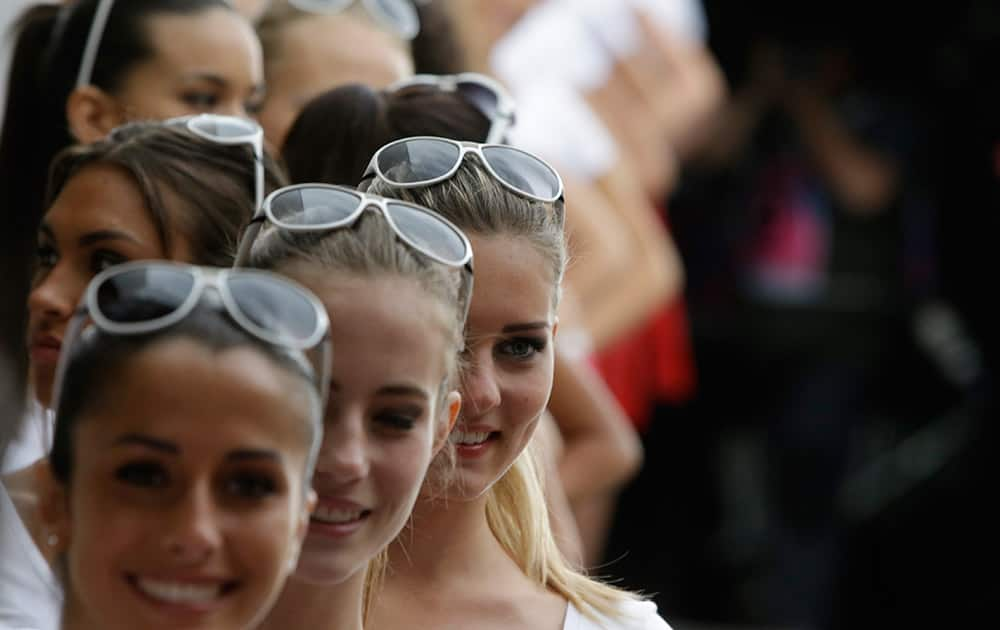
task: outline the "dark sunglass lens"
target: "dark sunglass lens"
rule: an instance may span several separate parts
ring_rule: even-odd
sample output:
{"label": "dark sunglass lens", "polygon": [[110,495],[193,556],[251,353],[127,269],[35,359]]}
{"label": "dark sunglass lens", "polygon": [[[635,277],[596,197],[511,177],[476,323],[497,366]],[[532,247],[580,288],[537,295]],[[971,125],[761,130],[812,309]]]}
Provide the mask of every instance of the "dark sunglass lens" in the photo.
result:
{"label": "dark sunglass lens", "polygon": [[118,323],[135,323],[155,320],[170,314],[179,308],[190,296],[195,280],[194,275],[186,270],[163,266],[151,266],[127,270],[111,276],[105,279],[98,288],[97,301],[101,314],[109,320]]}
{"label": "dark sunglass lens", "polygon": [[379,170],[390,183],[403,184],[417,184],[440,178],[450,171],[459,162],[460,148],[452,143],[435,139],[412,139],[391,145],[380,151],[378,161]]}
{"label": "dark sunglass lens", "polygon": [[494,90],[480,83],[469,81],[462,81],[457,84],[456,89],[491,122],[498,116],[498,95]]}
{"label": "dark sunglass lens", "polygon": [[372,0],[365,3],[376,13],[375,17],[383,22],[390,28],[404,38],[411,39],[417,35],[420,27],[419,18],[410,0]]}
{"label": "dark sunglass lens", "polygon": [[315,335],[318,326],[317,315],[312,301],[303,291],[284,280],[261,273],[249,272],[231,274],[228,279],[229,290],[240,311],[250,322],[273,338],[285,340],[301,345]]}
{"label": "dark sunglass lens", "polygon": [[303,187],[288,190],[277,195],[272,199],[270,205],[272,216],[278,223],[286,225],[315,226],[334,226],[348,218],[358,208],[361,198],[360,194],[346,190],[314,187]]}
{"label": "dark sunglass lens", "polygon": [[467,253],[465,241],[451,226],[426,211],[405,204],[389,202],[387,206],[394,222],[401,232],[419,249],[430,252],[445,262],[457,264],[466,259]]}
{"label": "dark sunglass lens", "polygon": [[499,177],[509,185],[516,189],[545,200],[555,200],[559,193],[559,180],[557,174],[544,163],[530,155],[507,147],[484,147],[483,153],[487,161]]}

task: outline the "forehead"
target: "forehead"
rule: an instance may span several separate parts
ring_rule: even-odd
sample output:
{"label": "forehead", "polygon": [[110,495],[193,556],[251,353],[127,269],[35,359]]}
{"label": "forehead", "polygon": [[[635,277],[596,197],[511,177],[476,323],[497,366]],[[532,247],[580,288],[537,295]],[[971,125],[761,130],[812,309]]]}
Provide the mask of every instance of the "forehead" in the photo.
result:
{"label": "forehead", "polygon": [[182,337],[156,342],[130,356],[117,372],[110,377],[96,403],[85,415],[100,422],[80,422],[80,435],[105,444],[119,435],[130,432],[150,433],[198,453],[251,448],[279,449],[292,455],[307,453],[311,432],[311,407],[307,384],[275,364],[258,350],[247,346],[217,351]]}
{"label": "forehead", "polygon": [[148,207],[139,187],[131,175],[122,168],[111,164],[96,163],[84,167],[70,177],[46,214],[46,220],[58,234],[62,229],[77,231],[92,231],[110,229],[121,229],[134,233],[150,235],[159,241]]}
{"label": "forehead", "polygon": [[500,236],[485,237],[469,234],[475,258],[475,281],[469,319],[470,328],[490,329],[517,322],[552,321],[554,316],[553,307],[557,288],[554,282],[551,264],[538,250],[535,245],[523,238]]}
{"label": "forehead", "polygon": [[416,280],[388,274],[363,277],[304,268],[301,264],[288,273],[314,291],[324,304],[330,316],[332,341],[334,350],[333,377],[339,381],[356,381],[365,388],[376,388],[390,382],[404,382],[414,384],[430,393],[435,392],[444,378],[457,350],[451,342],[454,332],[453,313],[435,296],[422,287]]}
{"label": "forehead", "polygon": [[237,13],[220,7],[187,14],[159,13],[152,16],[146,24],[157,56],[153,60],[160,71],[171,71],[175,74],[208,74],[234,81],[239,80],[255,84],[262,80],[262,55],[256,35],[247,21]]}
{"label": "forehead", "polygon": [[318,84],[322,83],[324,89],[347,83],[360,82],[379,88],[412,74],[412,59],[405,45],[387,33],[351,14],[332,16],[309,16],[297,19],[286,25],[282,32],[277,68],[282,74],[293,74],[303,82],[307,79]]}

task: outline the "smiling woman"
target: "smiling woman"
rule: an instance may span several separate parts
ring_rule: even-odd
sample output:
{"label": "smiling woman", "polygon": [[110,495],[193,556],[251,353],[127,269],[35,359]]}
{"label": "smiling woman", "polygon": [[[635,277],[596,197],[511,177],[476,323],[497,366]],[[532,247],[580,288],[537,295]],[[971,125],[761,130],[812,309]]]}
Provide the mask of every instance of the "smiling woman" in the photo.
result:
{"label": "smiling woman", "polygon": [[[39,440],[15,444],[6,455],[4,480],[20,525],[35,544],[24,550],[28,557],[0,564],[0,627],[10,614],[22,614],[25,601],[33,601],[29,627],[45,630],[52,628],[51,611],[58,609],[59,590],[45,561],[38,558],[38,547],[44,550],[44,541],[35,514],[37,495],[36,475],[46,451],[49,420],[44,408],[51,404],[57,361],[71,318],[90,280],[104,269],[127,261],[145,259],[170,259],[217,266],[231,265],[239,232],[253,214],[257,173],[253,148],[247,145],[220,144],[174,124],[134,123],[116,130],[108,140],[65,150],[54,163],[50,194],[51,202],[37,235],[37,264],[28,301],[30,358],[28,370],[39,412],[28,421]],[[266,189],[282,182],[283,177],[265,155],[263,177]],[[32,597],[18,597],[6,586],[13,580]],[[1,534],[7,538],[13,530],[5,528]]]}
{"label": "smiling woman", "polygon": [[[315,298],[297,286],[269,274],[242,272],[226,274],[166,263],[140,263],[106,272],[94,280],[85,311],[75,317],[74,331],[66,349],[58,390],[55,443],[43,476],[40,517],[47,553],[55,557],[65,593],[63,630],[200,627],[224,630],[250,629],[265,611],[294,567],[315,497],[309,483],[321,438],[322,382],[302,351],[327,338],[325,316]],[[209,290],[225,294],[229,300],[207,299]],[[181,309],[196,299],[186,315]]]}

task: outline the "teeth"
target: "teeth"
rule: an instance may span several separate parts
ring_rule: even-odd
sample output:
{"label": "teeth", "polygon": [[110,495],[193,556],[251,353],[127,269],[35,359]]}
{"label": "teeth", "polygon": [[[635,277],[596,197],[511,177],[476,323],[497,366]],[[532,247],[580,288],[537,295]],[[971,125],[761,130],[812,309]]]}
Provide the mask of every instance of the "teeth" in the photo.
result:
{"label": "teeth", "polygon": [[151,597],[170,603],[191,604],[202,604],[210,602],[221,595],[222,584],[208,585],[197,585],[186,583],[167,582],[141,578],[136,581],[140,590]]}
{"label": "teeth", "polygon": [[363,510],[351,510],[332,508],[319,505],[313,513],[312,517],[317,520],[323,522],[339,524],[355,521],[361,518]]}
{"label": "teeth", "polygon": [[465,432],[458,430],[453,430],[450,436],[450,441],[456,444],[473,446],[484,443],[489,438],[490,432]]}

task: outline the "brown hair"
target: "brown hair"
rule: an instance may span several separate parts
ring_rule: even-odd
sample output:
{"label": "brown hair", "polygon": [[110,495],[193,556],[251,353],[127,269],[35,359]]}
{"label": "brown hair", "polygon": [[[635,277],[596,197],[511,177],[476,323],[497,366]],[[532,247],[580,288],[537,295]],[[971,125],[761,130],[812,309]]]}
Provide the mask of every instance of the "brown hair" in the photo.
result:
{"label": "brown hair", "polygon": [[[171,249],[171,233],[183,233],[189,241],[195,264],[225,267],[232,265],[240,232],[254,214],[255,157],[250,145],[224,145],[207,140],[176,126],[145,122],[125,125],[115,130],[108,139],[93,144],[72,147],[59,154],[53,163],[49,185],[47,206],[51,204],[72,177],[88,165],[105,164],[117,166],[129,174],[138,186],[165,249]],[[265,192],[285,184],[285,177],[274,161],[264,155]],[[167,198],[180,204],[168,205]]]}

